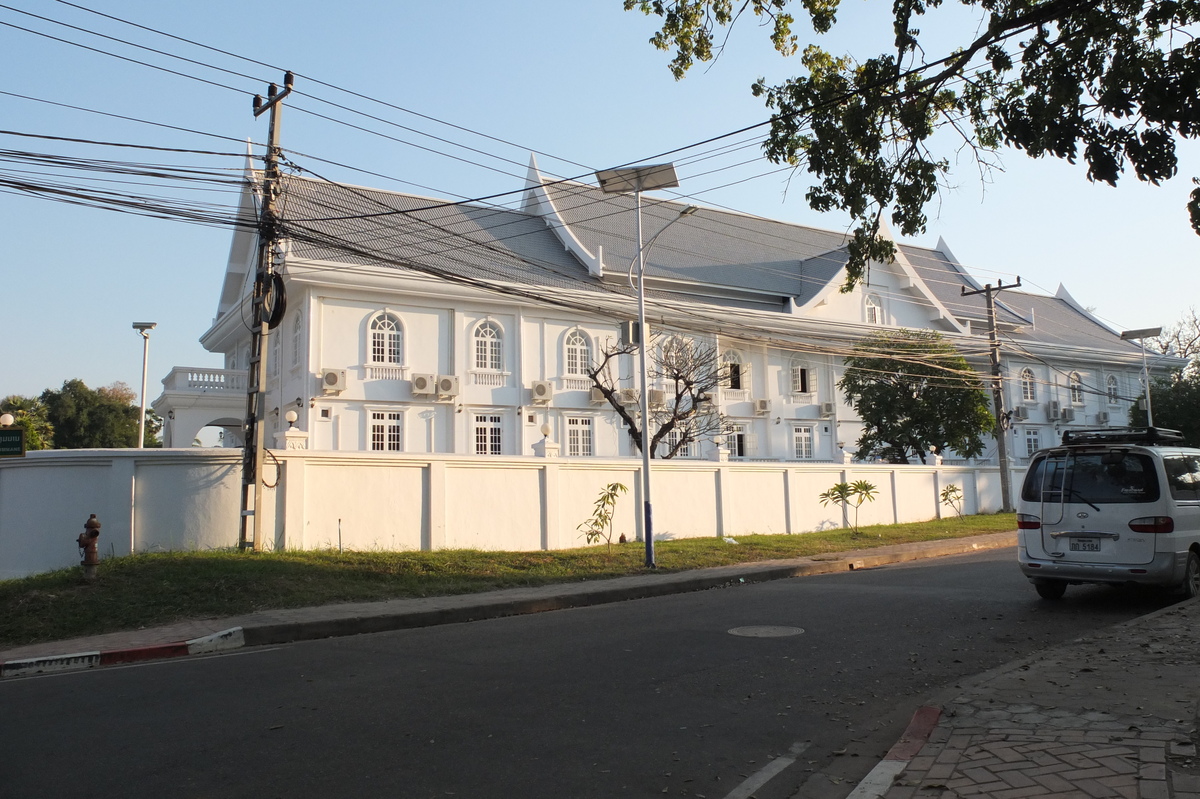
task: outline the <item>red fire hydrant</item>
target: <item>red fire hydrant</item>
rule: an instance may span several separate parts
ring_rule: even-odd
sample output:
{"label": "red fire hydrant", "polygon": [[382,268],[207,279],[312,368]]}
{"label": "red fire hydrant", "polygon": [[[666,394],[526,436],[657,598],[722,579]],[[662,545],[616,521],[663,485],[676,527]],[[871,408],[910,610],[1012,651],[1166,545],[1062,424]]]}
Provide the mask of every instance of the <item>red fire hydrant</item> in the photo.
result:
{"label": "red fire hydrant", "polygon": [[83,576],[86,581],[91,582],[96,579],[96,573],[99,562],[98,547],[98,541],[101,525],[95,514],[91,514],[89,518],[85,523],[85,531],[78,536],[77,541],[83,557],[81,564],[83,568]]}

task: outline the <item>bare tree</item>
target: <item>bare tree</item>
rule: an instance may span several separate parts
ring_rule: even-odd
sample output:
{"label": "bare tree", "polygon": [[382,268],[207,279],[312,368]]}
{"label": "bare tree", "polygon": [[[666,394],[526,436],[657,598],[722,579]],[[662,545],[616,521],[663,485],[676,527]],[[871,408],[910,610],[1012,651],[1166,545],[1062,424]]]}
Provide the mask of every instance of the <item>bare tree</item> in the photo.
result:
{"label": "bare tree", "polygon": [[[724,420],[711,398],[726,377],[715,345],[691,341],[675,335],[653,336],[648,354],[648,380],[663,385],[662,389],[650,388],[650,456],[668,459],[686,451],[692,444],[721,433],[724,427]],[[623,421],[635,449],[641,451],[640,390],[620,389],[619,362],[622,355],[637,356],[637,344],[615,344],[610,342],[604,346],[587,372],[592,382]]]}
{"label": "bare tree", "polygon": [[1200,316],[1192,306],[1178,323],[1166,327],[1161,335],[1153,339],[1147,339],[1146,345],[1149,350],[1189,359],[1191,363],[1184,370],[1191,371],[1197,369],[1197,359],[1200,355]]}

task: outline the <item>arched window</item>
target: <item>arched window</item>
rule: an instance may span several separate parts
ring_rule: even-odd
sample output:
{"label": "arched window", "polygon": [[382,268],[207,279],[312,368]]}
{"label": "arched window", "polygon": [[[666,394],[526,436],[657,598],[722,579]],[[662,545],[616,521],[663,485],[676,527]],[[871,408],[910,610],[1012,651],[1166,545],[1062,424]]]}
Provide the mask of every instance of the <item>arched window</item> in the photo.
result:
{"label": "arched window", "polygon": [[1020,381],[1022,400],[1032,402],[1037,400],[1037,390],[1034,375],[1031,369],[1025,367],[1020,374]]}
{"label": "arched window", "polygon": [[569,333],[564,341],[565,374],[575,376],[585,376],[592,363],[590,343],[587,336],[580,330],[574,330]]}
{"label": "arched window", "polygon": [[737,390],[747,388],[747,380],[746,367],[739,353],[732,350],[726,350],[722,356],[722,367],[724,374],[724,383],[727,388]]}
{"label": "arched window", "polygon": [[398,365],[402,364],[402,329],[400,320],[396,315],[389,312],[381,312],[371,319],[369,328],[370,334],[369,362],[375,364]]}
{"label": "arched window", "polygon": [[475,370],[502,371],[503,367],[502,347],[503,341],[502,331],[496,323],[488,321],[477,326],[474,335],[474,366]]}
{"label": "arched window", "polygon": [[883,320],[882,308],[878,296],[873,294],[868,294],[865,298],[865,320],[868,325],[883,325]]}
{"label": "arched window", "polygon": [[1108,375],[1106,382],[1106,391],[1109,405],[1117,405],[1119,402],[1119,391],[1117,378],[1113,375]]}
{"label": "arched window", "polygon": [[1070,398],[1070,402],[1075,405],[1080,405],[1084,404],[1084,395],[1081,377],[1078,372],[1071,372],[1068,378]]}

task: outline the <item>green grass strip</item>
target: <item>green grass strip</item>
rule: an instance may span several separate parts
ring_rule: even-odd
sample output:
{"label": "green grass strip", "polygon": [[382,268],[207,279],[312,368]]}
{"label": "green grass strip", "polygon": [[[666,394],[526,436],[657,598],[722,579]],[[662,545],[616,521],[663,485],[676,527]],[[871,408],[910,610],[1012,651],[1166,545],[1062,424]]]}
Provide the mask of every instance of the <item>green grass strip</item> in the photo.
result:
{"label": "green grass strip", "polygon": [[[259,610],[312,606],[334,603],[462,594],[505,588],[608,578],[644,573],[644,545],[631,543],[544,552],[499,552],[472,550],[340,552],[331,549],[248,554],[234,551],[197,551],[144,554],[103,560],[96,583],[84,584],[78,567],[0,582],[0,646],[15,646],[164,624],[182,620],[234,616]],[[789,535],[738,535],[736,545],[715,537],[655,542],[658,571],[678,571],[767,560],[810,556],[895,544],[962,537],[1016,529],[1014,514],[995,514],[898,525],[864,527],[857,536],[844,529]]]}

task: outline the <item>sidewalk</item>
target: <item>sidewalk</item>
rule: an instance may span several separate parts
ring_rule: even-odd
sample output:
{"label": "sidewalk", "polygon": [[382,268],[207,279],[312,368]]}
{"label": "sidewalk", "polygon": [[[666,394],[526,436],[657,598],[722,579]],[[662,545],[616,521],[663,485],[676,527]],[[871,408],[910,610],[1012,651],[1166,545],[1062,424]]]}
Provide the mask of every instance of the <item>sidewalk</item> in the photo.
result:
{"label": "sidewalk", "polygon": [[1051,797],[1055,798],[1200,799],[1200,762],[1197,758],[1197,704],[1200,699],[1200,649],[1195,645],[1200,617],[1200,600],[1192,600],[1104,630],[964,681],[935,700],[942,713],[925,746],[900,767],[894,782],[880,789],[861,784],[852,798],[925,799]]}
{"label": "sidewalk", "polygon": [[[185,642],[240,627],[245,645],[252,646],[462,622],[703,590],[736,582],[756,582],[840,571],[1011,546],[1016,544],[1016,531],[964,538],[887,546],[873,549],[777,561],[769,561],[682,572],[652,574],[460,595],[263,611],[235,617],[189,621],[155,627],[0,650],[0,668],[17,661],[54,661],[80,653],[119,653],[128,655],[117,660],[144,659],[164,653],[188,654]],[[37,673],[36,663],[20,673]],[[3,667],[0,676],[8,676],[15,670]]]}

